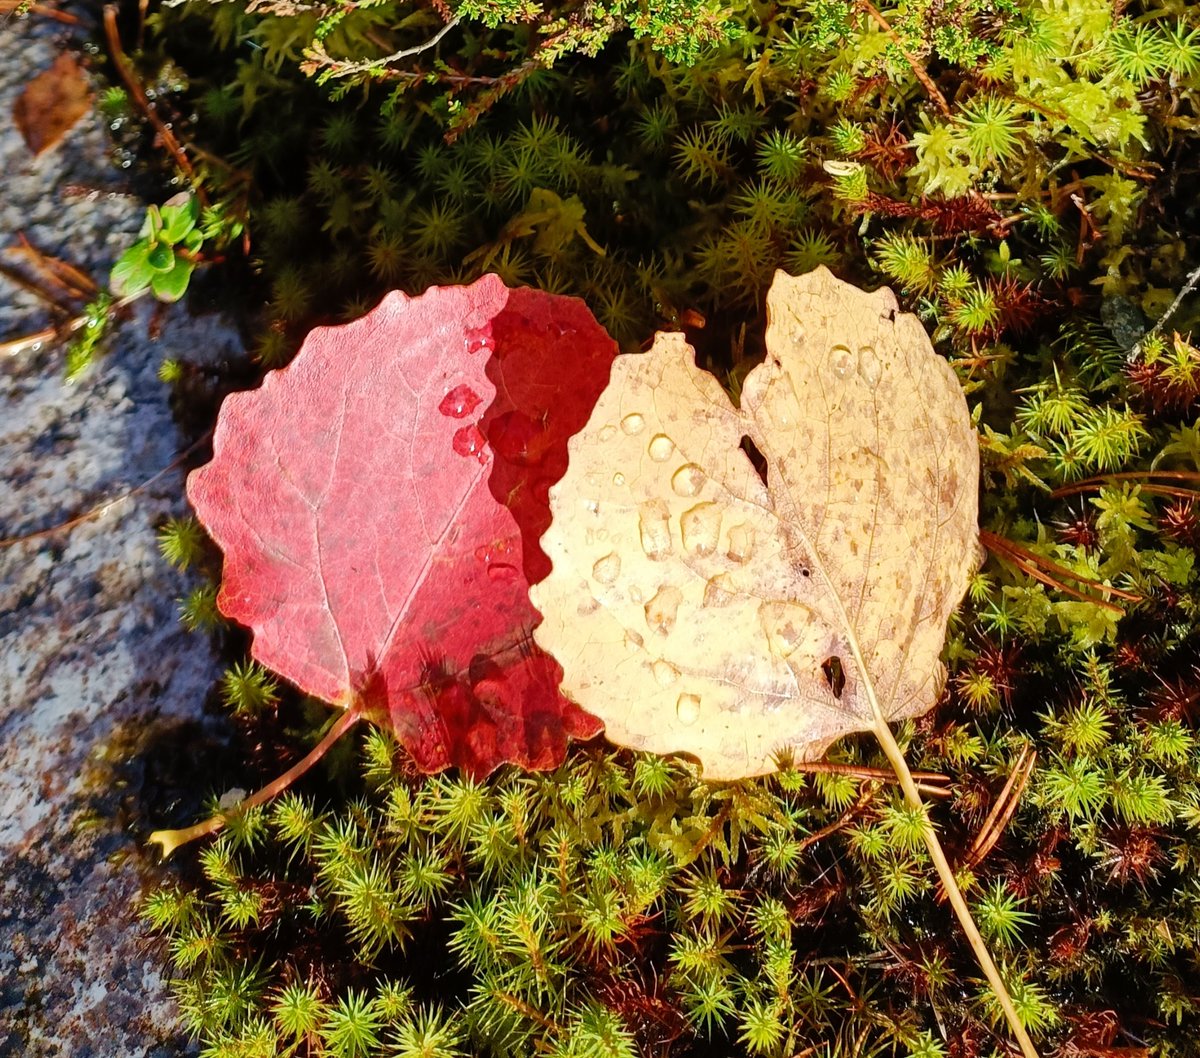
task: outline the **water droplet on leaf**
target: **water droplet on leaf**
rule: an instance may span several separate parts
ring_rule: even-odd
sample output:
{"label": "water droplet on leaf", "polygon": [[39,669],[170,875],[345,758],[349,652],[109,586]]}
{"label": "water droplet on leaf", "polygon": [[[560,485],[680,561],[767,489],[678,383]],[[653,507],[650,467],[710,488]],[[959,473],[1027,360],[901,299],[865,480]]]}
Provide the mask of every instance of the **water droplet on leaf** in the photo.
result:
{"label": "water droplet on leaf", "polygon": [[721,573],[713,576],[706,584],[702,602],[702,606],[713,608],[728,605],[735,599],[731,579],[727,573]]}
{"label": "water droplet on leaf", "polygon": [[464,343],[466,352],[470,354],[485,353],[490,354],[494,348],[489,330],[476,330],[466,332]]}
{"label": "water droplet on leaf", "polygon": [[798,653],[803,657],[814,657],[819,644],[825,637],[824,627],[809,608],[800,604],[777,601],[769,601],[761,604],[758,611],[760,624],[766,636],[768,649],[777,657],[787,659]]}
{"label": "water droplet on leaf", "polygon": [[489,437],[498,455],[510,463],[521,466],[527,466],[539,463],[544,459],[548,446],[548,433],[544,426],[529,416],[519,411],[509,411],[497,417],[489,428]]}
{"label": "water droplet on leaf", "polygon": [[615,426],[608,424],[601,429],[598,436],[600,441],[606,442],[615,437],[617,430]]}
{"label": "water droplet on leaf", "polygon": [[676,708],[677,717],[682,724],[689,726],[695,723],[700,714],[700,697],[690,693],[681,693],[677,699]]}
{"label": "water droplet on leaf", "polygon": [[641,546],[647,557],[658,562],[673,552],[669,524],[669,510],[662,500],[653,500],[642,504],[639,510],[639,530]]}
{"label": "water droplet on leaf", "polygon": [[716,551],[719,541],[722,518],[721,508],[715,503],[706,502],[695,505],[680,517],[681,536],[684,550],[693,556],[704,557]]}
{"label": "water droplet on leaf", "polygon": [[866,384],[873,389],[879,382],[882,371],[882,362],[873,348],[865,345],[859,351],[858,368],[859,374]]}
{"label": "water droplet on leaf", "polygon": [[477,425],[473,424],[459,428],[452,437],[452,448],[458,454],[464,456],[474,456],[482,463],[486,461],[486,442]]}
{"label": "water droplet on leaf", "polygon": [[650,440],[647,450],[650,458],[656,462],[663,462],[670,458],[675,449],[674,441],[664,434],[657,434]]}
{"label": "water droplet on leaf", "polygon": [[626,434],[631,436],[639,434],[645,428],[645,420],[643,416],[637,413],[632,413],[625,416],[621,421],[621,428]]}
{"label": "water droplet on leaf", "polygon": [[462,384],[451,389],[443,398],[438,407],[441,414],[454,418],[464,418],[471,414],[483,401],[469,385]]}
{"label": "water droplet on leaf", "polygon": [[727,555],[733,562],[744,563],[748,561],[752,555],[754,543],[754,529],[746,523],[741,523],[729,529]]}
{"label": "water droplet on leaf", "polygon": [[843,345],[834,345],[831,351],[830,361],[833,372],[839,378],[846,378],[854,369],[856,360],[850,349]]}
{"label": "water droplet on leaf", "polygon": [[665,688],[671,686],[675,682],[679,675],[679,670],[668,662],[659,658],[652,664],[652,673],[656,681],[660,686]]}
{"label": "water droplet on leaf", "polygon": [[651,600],[645,604],[644,611],[647,624],[652,631],[664,636],[669,635],[675,626],[679,607],[683,598],[681,590],[672,585],[663,585]]}
{"label": "water droplet on leaf", "polygon": [[607,585],[614,583],[620,574],[621,566],[621,560],[619,554],[611,553],[600,558],[594,563],[592,571],[593,577],[597,582]]}
{"label": "water droplet on leaf", "polygon": [[508,563],[494,562],[487,567],[487,574],[490,579],[495,582],[511,582],[516,580],[519,574],[519,570],[515,566]]}
{"label": "water droplet on leaf", "polygon": [[676,494],[685,497],[692,497],[697,495],[703,488],[707,480],[707,476],[701,467],[694,463],[687,463],[680,467],[672,477],[672,487]]}

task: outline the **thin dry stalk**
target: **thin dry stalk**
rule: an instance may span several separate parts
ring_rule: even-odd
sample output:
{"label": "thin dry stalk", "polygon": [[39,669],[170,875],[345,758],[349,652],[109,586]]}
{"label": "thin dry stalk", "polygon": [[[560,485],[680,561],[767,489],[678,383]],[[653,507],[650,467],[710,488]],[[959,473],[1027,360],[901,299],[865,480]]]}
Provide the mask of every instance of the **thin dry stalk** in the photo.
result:
{"label": "thin dry stalk", "polygon": [[18,245],[12,251],[28,258],[34,267],[48,285],[59,287],[76,299],[85,301],[95,296],[99,291],[99,287],[91,277],[75,266],[66,261],[45,253],[28,240],[22,231],[18,235]]}
{"label": "thin dry stalk", "polygon": [[821,841],[844,828],[853,822],[874,797],[878,784],[866,784],[856,801],[836,820],[824,827],[801,839],[798,845],[800,851]]}
{"label": "thin dry stalk", "polygon": [[926,70],[904,46],[899,36],[883,14],[868,0],[859,0],[859,5],[883,30],[900,51],[913,73],[931,99],[946,118],[951,118],[951,111],[946,99]]}
{"label": "thin dry stalk", "polygon": [[110,56],[120,78],[126,86],[135,104],[154,128],[162,145],[193,188],[198,199],[203,206],[208,204],[207,197],[191,163],[174,134],[158,115],[133,72],[121,46],[117,22],[117,7],[113,4],[106,4],[103,19]]}
{"label": "thin dry stalk", "polygon": [[0,15],[13,15],[20,9],[29,14],[47,18],[68,25],[80,25],[80,20],[77,16],[48,5],[36,3],[25,6],[21,0],[0,0]]}
{"label": "thin dry stalk", "polygon": [[893,735],[871,687],[867,684],[876,721],[875,734],[901,782],[907,803],[923,813],[925,821],[924,834],[926,846],[953,911],[999,1004],[1025,1058],[1038,1058],[1038,1053],[1016,1010],[1007,987],[975,922],[938,838],[931,818],[908,768],[903,752]]}
{"label": "thin dry stalk", "polygon": [[160,478],[182,464],[189,456],[210,439],[212,432],[211,429],[187,448],[169,464],[138,485],[83,512],[46,528],[14,537],[0,539],[0,548],[12,546],[29,541],[40,539],[59,532],[68,530],[90,519],[106,513],[111,507],[143,491]]}
{"label": "thin dry stalk", "polygon": [[1141,596],[1081,575],[988,530],[980,530],[980,542],[990,551],[1003,558],[1007,558],[1028,574],[1041,582],[1082,600],[1091,602],[1120,613],[1124,612],[1118,605],[1095,598],[1068,586],[1064,581],[1071,580],[1107,594],[1135,603],[1143,601]]}
{"label": "thin dry stalk", "polygon": [[969,869],[976,867],[989,855],[1014,815],[1035,766],[1037,754],[1028,746],[1024,746],[1004,787],[964,860],[963,867]]}
{"label": "thin dry stalk", "polygon": [[[1034,767],[1037,755],[1028,746],[1024,746],[1001,792],[962,862],[962,869],[972,869],[980,864],[991,852],[1014,815]],[[939,886],[937,897],[938,902],[946,902],[946,892]]]}

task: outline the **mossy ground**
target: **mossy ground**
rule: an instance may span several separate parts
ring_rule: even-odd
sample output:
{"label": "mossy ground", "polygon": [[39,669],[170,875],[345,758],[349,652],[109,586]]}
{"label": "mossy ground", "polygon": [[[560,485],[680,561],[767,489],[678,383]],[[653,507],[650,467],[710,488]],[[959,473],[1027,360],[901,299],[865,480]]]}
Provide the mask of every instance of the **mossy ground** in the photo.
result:
{"label": "mossy ground", "polygon": [[[1200,786],[1195,557],[1200,521],[1192,494],[1200,467],[1200,354],[1186,338],[1197,304],[1187,299],[1160,332],[1133,345],[1184,285],[1197,257],[1195,104],[1200,42],[1194,10],[1081,0],[901,5],[891,10],[819,0],[805,5],[736,5],[726,14],[733,41],[699,47],[684,66],[619,28],[546,66],[537,24],[484,26],[473,9],[435,50],[388,74],[330,76],[330,69],[428,39],[441,20],[398,3],[326,11],[333,27],[283,5],[187,4],[157,13],[148,58],[172,56],[187,87],[167,96],[202,155],[209,204],[244,223],[250,239],[227,242],[219,269],[258,292],[253,348],[261,369],[285,363],[310,325],[360,315],[387,289],[468,280],[483,272],[578,296],[631,349],[659,326],[683,327],[733,391],[761,351],[762,295],[774,269],[826,265],[863,284],[892,284],[958,371],[979,429],[984,467],[983,528],[1006,539],[976,578],[946,647],[952,677],[942,704],[904,732],[912,765],[947,778],[933,812],[983,930],[1005,964],[1022,1017],[1046,1054],[1195,1054],[1200,1003]],[[482,784],[413,775],[384,734],[360,747],[364,776],[343,760],[341,790],[317,787],[252,816],[200,854],[205,884],[161,892],[146,913],[168,940],[186,1018],[211,1055],[983,1054],[1004,1053],[1003,1028],[931,879],[919,834],[867,742],[844,742],[831,758],[858,772],[703,785],[690,766],[584,746],[548,777],[505,771]],[[302,706],[243,666],[224,688],[269,748]],[[217,572],[202,542],[177,525],[164,539],[169,558]],[[1005,780],[1034,753],[1018,803],[1006,814]],[[210,590],[185,605],[193,626],[216,621]],[[316,38],[323,89],[296,69]],[[1122,602],[1089,581],[1137,596]]]}

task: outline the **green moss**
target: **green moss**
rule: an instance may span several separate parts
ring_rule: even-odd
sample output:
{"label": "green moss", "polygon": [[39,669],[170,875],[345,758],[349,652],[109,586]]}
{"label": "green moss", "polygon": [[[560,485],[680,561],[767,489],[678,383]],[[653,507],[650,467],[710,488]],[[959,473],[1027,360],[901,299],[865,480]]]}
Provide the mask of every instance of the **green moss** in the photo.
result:
{"label": "green moss", "polygon": [[[950,792],[934,815],[985,931],[1005,955],[1016,1004],[1046,1053],[1148,1046],[1166,1056],[1197,1054],[1200,844],[1195,550],[1200,539],[1192,475],[1200,472],[1200,355],[1185,333],[1196,317],[1191,302],[1138,350],[1110,318],[1115,309],[1156,319],[1186,280],[1197,234],[1191,206],[1200,30],[1184,6],[1115,5],[1107,0],[905,2],[881,14],[837,0],[795,5],[591,5],[584,11],[515,4],[454,6],[462,20],[433,47],[384,65],[378,57],[428,42],[445,22],[433,8],[390,1],[297,14],[290,6],[186,3],[151,17],[168,52],[215,38],[217,50],[192,57],[196,124],[181,130],[217,158],[203,173],[229,257],[241,252],[228,233],[244,220],[263,305],[252,345],[264,368],[285,364],[310,325],[359,315],[387,289],[470,280],[485,271],[582,298],[629,349],[659,326],[682,327],[733,389],[762,352],[762,295],[774,271],[828,265],[865,285],[888,283],[921,318],[968,393],[984,459],[981,525],[1018,545],[981,569],[952,628],[944,702],[905,734],[913,766],[947,774]],[[486,782],[412,777],[383,733],[361,746],[363,779],[347,796],[289,795],[205,853],[206,886],[154,898],[147,921],[168,937],[184,1013],[210,1054],[664,1054],[991,1054],[998,1014],[937,895],[915,821],[885,785],[837,773],[705,786],[686,763],[582,748],[549,777],[504,771]],[[981,860],[971,853],[1024,746],[1038,751],[1021,801]],[[280,706],[260,671],[240,663],[226,676],[225,698],[264,724]],[[190,628],[219,621],[208,584],[183,601]],[[183,522],[163,536],[173,561],[189,563],[195,544]],[[853,766],[881,765],[853,741],[835,751]],[[1047,584],[1029,574],[1038,561],[1056,564]]]}

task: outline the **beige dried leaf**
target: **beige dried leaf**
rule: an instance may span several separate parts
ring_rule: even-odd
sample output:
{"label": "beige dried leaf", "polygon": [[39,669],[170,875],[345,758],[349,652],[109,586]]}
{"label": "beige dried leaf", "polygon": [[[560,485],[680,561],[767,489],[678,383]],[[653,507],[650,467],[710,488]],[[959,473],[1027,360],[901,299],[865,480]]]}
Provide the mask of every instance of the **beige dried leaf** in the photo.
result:
{"label": "beige dried leaf", "polygon": [[[555,569],[533,592],[544,618],[534,636],[564,666],[564,692],[605,722],[613,743],[658,752],[686,752],[700,759],[707,779],[733,779],[773,771],[778,751],[789,749],[797,760],[817,759],[833,739],[930,709],[945,680],[940,658],[948,618],[960,601],[979,556],[977,521],[978,449],[961,388],[914,316],[899,313],[891,291],[863,292],[820,269],[798,278],[778,273],[768,297],[767,359],[747,376],[739,410],[714,377],[695,366],[693,351],[679,334],[660,334],[649,353],[620,357],[587,426],[571,442],[569,471],[552,493],[553,525],[541,542]],[[753,446],[766,462],[765,486],[745,448]]]}

